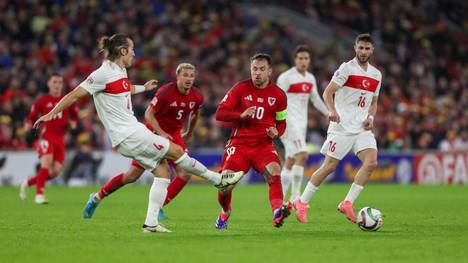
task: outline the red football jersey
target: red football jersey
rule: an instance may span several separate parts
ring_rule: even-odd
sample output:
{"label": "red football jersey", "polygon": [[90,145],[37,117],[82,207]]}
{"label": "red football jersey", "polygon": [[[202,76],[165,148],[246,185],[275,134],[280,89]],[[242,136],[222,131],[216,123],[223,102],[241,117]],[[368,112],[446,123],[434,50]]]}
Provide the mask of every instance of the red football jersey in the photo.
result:
{"label": "red football jersey", "polygon": [[266,87],[262,89],[256,88],[250,79],[238,83],[228,92],[221,102],[219,106],[227,107],[233,111],[241,113],[251,106],[256,106],[255,114],[250,118],[239,121],[233,124],[231,136],[232,143],[248,143],[266,141],[272,140],[268,136],[266,130],[267,128],[276,126],[276,119],[277,113],[286,111],[287,105],[287,98],[285,92],[272,82]]}
{"label": "red football jersey", "polygon": [[[163,130],[170,135],[180,137],[181,130],[184,126],[188,117],[201,107],[203,103],[203,97],[200,90],[193,86],[188,94],[183,94],[178,91],[176,82],[172,82],[163,86],[156,91],[155,95],[150,104],[156,113],[154,116]],[[147,127],[151,130],[153,130],[151,126],[147,123]]]}
{"label": "red football jersey", "polygon": [[[63,138],[68,125],[69,118],[72,120],[77,121],[78,115],[76,106],[73,103],[70,107],[64,110],[58,114],[50,121],[41,123],[39,127],[40,131],[41,137],[47,139]],[[49,95],[44,95],[46,96],[39,97],[36,101],[32,106],[28,118],[28,123],[33,124],[38,119],[39,115],[43,116],[51,111],[60,100],[62,99],[63,95],[56,97]]]}

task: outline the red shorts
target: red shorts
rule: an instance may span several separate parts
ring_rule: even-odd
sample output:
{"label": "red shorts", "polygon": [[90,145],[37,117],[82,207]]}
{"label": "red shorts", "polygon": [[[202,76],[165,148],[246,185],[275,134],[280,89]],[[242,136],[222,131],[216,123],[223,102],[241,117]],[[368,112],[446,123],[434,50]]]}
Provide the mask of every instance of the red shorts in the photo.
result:
{"label": "red shorts", "polygon": [[53,156],[53,160],[58,162],[63,165],[65,154],[65,147],[63,139],[47,139],[43,138],[38,141],[38,143],[37,148],[39,157],[41,157],[44,155],[48,154],[52,154]]}
{"label": "red shorts", "polygon": [[267,143],[251,144],[234,144],[228,145],[224,153],[223,158],[221,165],[221,170],[244,171],[246,174],[252,166],[259,173],[263,174],[266,166],[270,163],[275,162],[281,164],[276,149],[271,142]]}
{"label": "red shorts", "polygon": [[[173,138],[174,139],[170,141],[180,146],[181,146],[184,151],[187,152],[186,146],[185,143],[181,137],[182,136],[175,136],[171,135]],[[131,165],[140,169],[145,170],[145,168],[140,165],[137,161],[133,160],[132,159]],[[167,160],[168,164],[175,169],[176,167],[176,166],[172,160]]]}

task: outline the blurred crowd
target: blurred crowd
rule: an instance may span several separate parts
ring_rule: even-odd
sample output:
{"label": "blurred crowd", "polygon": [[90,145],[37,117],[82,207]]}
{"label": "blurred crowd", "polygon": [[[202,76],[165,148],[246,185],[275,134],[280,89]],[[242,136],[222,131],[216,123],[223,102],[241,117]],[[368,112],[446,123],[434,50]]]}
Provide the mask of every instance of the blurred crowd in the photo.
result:
{"label": "blurred crowd", "polygon": [[[132,1],[128,0],[84,1],[16,1],[0,0],[0,101],[0,149],[31,149],[34,138],[23,129],[24,122],[32,104],[37,97],[47,93],[46,81],[52,72],[59,72],[65,79],[64,93],[76,86],[102,62],[96,46],[97,38],[117,32],[129,34],[136,44],[137,63],[128,71],[131,82],[139,85],[154,77],[163,84],[175,79],[175,67],[182,62],[194,63],[198,72],[196,84],[201,90],[205,98],[203,112],[188,148],[222,148],[229,133],[213,118],[216,107],[226,92],[238,81],[249,78],[249,57],[256,52],[266,52],[272,55],[274,63],[274,79],[292,64],[292,52],[297,44],[308,44],[311,40],[298,37],[293,26],[287,22],[267,21],[258,19],[242,9],[242,5],[229,0],[209,1]],[[294,10],[337,31],[348,33],[351,38],[362,32],[370,32],[378,41],[372,63],[383,72],[383,80],[375,131],[380,149],[391,151],[438,149],[447,150],[468,150],[468,35],[467,4],[463,1],[409,1],[397,0],[390,3],[383,1],[273,1],[277,6]],[[78,101],[80,120],[78,128],[67,136],[67,147],[101,149],[111,149],[110,143],[97,116],[91,98]],[[343,57],[338,56],[334,44],[321,52],[313,49],[311,70],[316,76],[321,94],[340,63],[353,57],[353,48]],[[328,123],[317,110],[310,109],[308,140],[319,146],[323,141]],[[141,120],[153,92],[133,96],[134,114]]]}

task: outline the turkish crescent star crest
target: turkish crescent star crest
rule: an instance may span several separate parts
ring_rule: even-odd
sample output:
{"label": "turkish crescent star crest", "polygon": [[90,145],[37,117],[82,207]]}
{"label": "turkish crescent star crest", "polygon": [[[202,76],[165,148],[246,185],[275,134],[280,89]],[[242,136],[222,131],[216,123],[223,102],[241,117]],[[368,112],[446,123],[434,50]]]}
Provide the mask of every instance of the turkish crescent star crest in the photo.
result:
{"label": "turkish crescent star crest", "polygon": [[370,85],[370,84],[369,80],[365,79],[362,81],[362,84],[364,88],[368,88]]}
{"label": "turkish crescent star crest", "polygon": [[129,83],[128,82],[124,80],[122,83],[124,88],[127,90],[129,89]]}

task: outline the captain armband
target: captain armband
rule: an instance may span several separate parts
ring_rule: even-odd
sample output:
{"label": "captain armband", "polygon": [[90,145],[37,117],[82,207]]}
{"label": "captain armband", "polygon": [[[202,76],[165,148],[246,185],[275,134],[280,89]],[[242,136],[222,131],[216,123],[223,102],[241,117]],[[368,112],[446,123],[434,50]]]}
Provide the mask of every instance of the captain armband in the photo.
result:
{"label": "captain armband", "polygon": [[285,120],[287,117],[287,109],[284,110],[279,112],[276,112],[276,120],[279,121]]}

